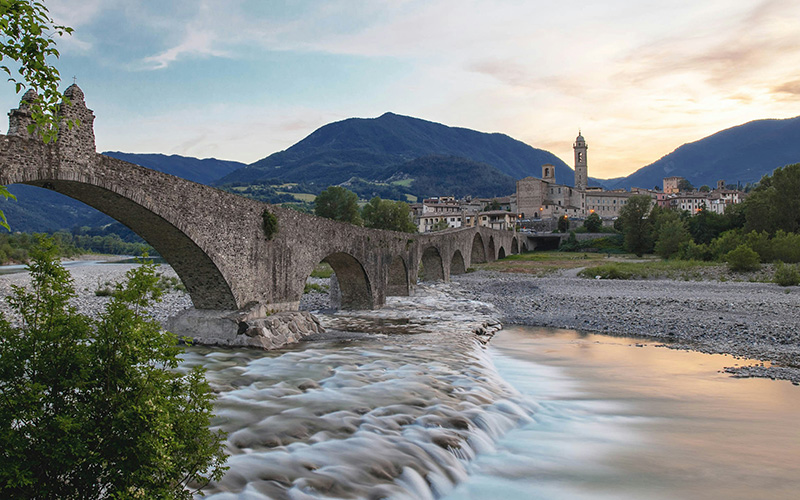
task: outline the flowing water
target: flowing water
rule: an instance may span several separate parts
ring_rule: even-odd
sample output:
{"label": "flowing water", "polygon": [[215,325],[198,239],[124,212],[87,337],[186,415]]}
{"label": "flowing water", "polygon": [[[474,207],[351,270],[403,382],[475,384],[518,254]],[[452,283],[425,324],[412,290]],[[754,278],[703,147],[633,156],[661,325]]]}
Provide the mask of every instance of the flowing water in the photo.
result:
{"label": "flowing water", "polygon": [[205,490],[211,499],[401,498],[492,499],[695,499],[794,498],[800,486],[800,388],[783,381],[734,379],[718,370],[740,362],[732,358],[671,350],[634,339],[579,334],[572,331],[512,327],[498,333],[487,348],[471,334],[368,334],[330,341],[306,342],[282,351],[226,350],[191,347],[184,365],[203,364],[219,396],[214,425],[228,432],[229,471],[223,480]]}

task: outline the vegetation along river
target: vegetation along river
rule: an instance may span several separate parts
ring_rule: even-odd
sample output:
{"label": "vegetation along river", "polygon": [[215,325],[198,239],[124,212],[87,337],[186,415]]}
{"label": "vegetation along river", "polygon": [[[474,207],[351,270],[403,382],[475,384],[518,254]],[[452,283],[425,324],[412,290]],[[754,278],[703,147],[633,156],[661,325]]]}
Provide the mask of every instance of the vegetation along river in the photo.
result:
{"label": "vegetation along river", "polygon": [[486,347],[471,334],[441,333],[350,334],[341,338],[305,342],[281,351],[228,350],[191,347],[185,356],[185,366],[203,363],[218,394],[215,425],[228,432],[229,471],[222,481],[206,488],[210,499],[292,498],[599,499],[706,499],[793,498],[800,487],[800,391],[789,382],[760,379],[735,379],[719,370],[741,361],[732,357],[666,349],[651,342],[628,338],[580,334],[574,331],[512,326],[499,332]]}

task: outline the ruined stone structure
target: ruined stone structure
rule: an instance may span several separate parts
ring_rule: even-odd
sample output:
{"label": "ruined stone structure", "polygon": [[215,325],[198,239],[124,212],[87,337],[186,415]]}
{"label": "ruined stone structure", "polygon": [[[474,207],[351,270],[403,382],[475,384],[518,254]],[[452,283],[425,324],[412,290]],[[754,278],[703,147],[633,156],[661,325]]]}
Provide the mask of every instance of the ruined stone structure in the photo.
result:
{"label": "ruined stone structure", "polygon": [[[9,135],[0,136],[0,184],[22,183],[53,190],[84,202],[123,223],[152,245],[180,276],[197,310],[237,311],[250,321],[269,312],[297,310],[307,277],[318,263],[324,260],[334,268],[341,290],[341,307],[348,309],[369,309],[383,306],[387,295],[411,295],[421,270],[423,279],[449,281],[451,274],[463,273],[470,265],[520,251],[513,232],[474,227],[422,235],[367,229],[325,219],[263,203],[95,153],[93,114],[85,105],[83,92],[74,84],[65,91],[72,104],[62,106],[62,124],[56,144],[45,144],[27,133],[30,116],[26,106],[32,95],[26,94],[19,109],[10,111]],[[277,219],[278,231],[267,235],[265,220],[271,214]],[[81,125],[68,129],[66,119],[78,119]]]}

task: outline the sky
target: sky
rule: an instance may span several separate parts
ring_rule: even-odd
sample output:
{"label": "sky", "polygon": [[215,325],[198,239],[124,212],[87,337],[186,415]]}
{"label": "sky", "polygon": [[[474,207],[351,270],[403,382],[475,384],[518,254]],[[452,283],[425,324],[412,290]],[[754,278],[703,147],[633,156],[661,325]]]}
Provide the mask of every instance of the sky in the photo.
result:
{"label": "sky", "polygon": [[[249,163],[291,146],[325,124],[353,117],[376,117],[388,111],[454,126],[505,134],[530,145],[551,151],[572,166],[572,144],[580,128],[588,144],[589,174],[599,178],[623,177],[669,153],[681,145],[751,120],[800,116],[800,0],[615,0],[572,2],[545,0],[216,0],[44,0],[53,18],[76,29],[72,36],[56,39],[62,56],[54,63],[62,74],[62,90],[75,80],[85,93],[87,106],[94,111],[97,151],[176,154],[203,158],[212,157]],[[0,107],[16,108],[20,97],[9,84],[0,87]]]}

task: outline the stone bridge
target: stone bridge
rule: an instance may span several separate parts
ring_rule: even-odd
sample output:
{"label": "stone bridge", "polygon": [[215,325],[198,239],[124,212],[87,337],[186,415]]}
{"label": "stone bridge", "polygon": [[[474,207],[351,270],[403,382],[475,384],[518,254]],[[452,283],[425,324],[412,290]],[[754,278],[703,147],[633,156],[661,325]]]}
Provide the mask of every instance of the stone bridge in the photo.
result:
{"label": "stone bridge", "polygon": [[[155,248],[178,274],[191,297],[196,310],[233,311],[241,310],[284,311],[297,310],[307,278],[318,263],[327,261],[336,273],[341,291],[341,308],[368,309],[383,306],[387,295],[412,295],[417,279],[449,281],[451,275],[463,273],[473,264],[493,260],[520,251],[515,233],[474,227],[429,234],[411,234],[362,228],[266,204],[96,153],[93,127],[94,113],[86,107],[83,92],[74,84],[64,92],[71,102],[61,106],[62,121],[78,119],[81,125],[71,129],[62,125],[57,142],[48,145],[28,134],[30,93],[24,96],[18,109],[9,112],[9,130],[0,147],[0,185],[21,183],[53,190],[88,204],[129,227]],[[270,236],[265,230],[265,220],[270,214],[278,220],[278,231]]]}

